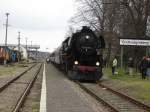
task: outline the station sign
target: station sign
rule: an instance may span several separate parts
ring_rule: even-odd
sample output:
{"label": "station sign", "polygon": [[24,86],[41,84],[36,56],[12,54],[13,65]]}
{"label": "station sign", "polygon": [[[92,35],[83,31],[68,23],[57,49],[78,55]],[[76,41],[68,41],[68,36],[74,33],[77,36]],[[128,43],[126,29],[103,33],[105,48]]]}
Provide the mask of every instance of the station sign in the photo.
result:
{"label": "station sign", "polygon": [[150,40],[144,40],[130,39],[120,39],[120,45],[124,45],[133,46],[150,46]]}

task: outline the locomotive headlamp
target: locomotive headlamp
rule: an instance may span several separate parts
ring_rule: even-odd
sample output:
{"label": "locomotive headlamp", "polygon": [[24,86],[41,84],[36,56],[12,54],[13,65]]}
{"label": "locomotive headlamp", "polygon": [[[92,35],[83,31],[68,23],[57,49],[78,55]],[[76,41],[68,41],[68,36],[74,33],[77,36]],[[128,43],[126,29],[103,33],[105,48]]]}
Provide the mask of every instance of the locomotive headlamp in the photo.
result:
{"label": "locomotive headlamp", "polygon": [[101,64],[98,62],[96,62],[96,66],[99,66]]}
{"label": "locomotive headlamp", "polygon": [[85,38],[88,39],[91,37],[87,35]]}
{"label": "locomotive headlamp", "polygon": [[78,65],[78,61],[75,61],[74,64],[77,65]]}

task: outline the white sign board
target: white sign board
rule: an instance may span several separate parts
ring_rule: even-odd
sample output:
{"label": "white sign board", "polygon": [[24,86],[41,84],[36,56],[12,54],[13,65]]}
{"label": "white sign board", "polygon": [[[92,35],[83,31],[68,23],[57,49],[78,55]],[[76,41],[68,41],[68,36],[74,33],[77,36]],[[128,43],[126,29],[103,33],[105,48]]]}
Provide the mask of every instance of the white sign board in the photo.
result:
{"label": "white sign board", "polygon": [[125,45],[138,46],[150,46],[150,40],[142,40],[128,39],[120,39],[120,45]]}

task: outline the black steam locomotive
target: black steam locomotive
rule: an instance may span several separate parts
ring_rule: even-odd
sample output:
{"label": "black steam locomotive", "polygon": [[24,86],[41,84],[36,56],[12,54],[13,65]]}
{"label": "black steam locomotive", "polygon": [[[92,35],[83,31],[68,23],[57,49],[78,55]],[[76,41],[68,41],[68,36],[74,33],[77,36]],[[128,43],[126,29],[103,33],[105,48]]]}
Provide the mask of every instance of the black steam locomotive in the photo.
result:
{"label": "black steam locomotive", "polygon": [[101,50],[105,48],[105,44],[104,40],[102,36],[98,37],[95,34],[91,29],[85,26],[81,29],[83,30],[78,31],[71,36],[73,37],[69,37],[64,40],[61,46],[54,51],[50,56],[50,61],[55,64],[56,64],[61,68],[66,71],[69,77],[74,80],[92,80],[96,81],[100,79],[102,76],[103,75],[102,70],[102,65],[103,61],[102,58],[102,54]]}

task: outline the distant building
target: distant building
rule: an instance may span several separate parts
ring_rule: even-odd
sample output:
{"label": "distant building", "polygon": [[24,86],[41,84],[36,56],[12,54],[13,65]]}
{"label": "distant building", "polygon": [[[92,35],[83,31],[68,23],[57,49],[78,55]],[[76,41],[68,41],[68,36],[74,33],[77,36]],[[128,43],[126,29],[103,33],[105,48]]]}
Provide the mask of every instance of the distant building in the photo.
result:
{"label": "distant building", "polygon": [[29,58],[33,59],[37,60],[35,59],[40,60],[45,60],[48,56],[49,58],[49,53],[47,52],[33,51],[28,51],[29,56],[28,54]]}
{"label": "distant building", "polygon": [[[21,59],[28,59],[28,53],[26,49],[26,48],[21,45],[20,48],[21,55]],[[13,49],[16,50],[17,50],[18,52],[18,46]]]}

